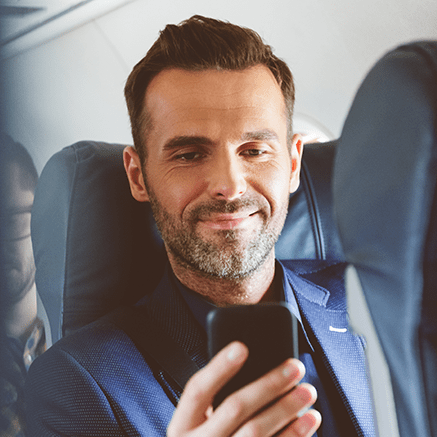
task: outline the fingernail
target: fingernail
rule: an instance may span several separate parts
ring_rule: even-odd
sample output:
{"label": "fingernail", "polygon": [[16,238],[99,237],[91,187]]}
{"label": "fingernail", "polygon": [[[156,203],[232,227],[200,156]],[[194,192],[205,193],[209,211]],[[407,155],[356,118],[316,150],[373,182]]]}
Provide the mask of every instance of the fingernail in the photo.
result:
{"label": "fingernail", "polygon": [[282,372],[282,374],[284,378],[288,379],[293,375],[294,377],[297,373],[297,371],[296,366],[289,362],[283,367]]}
{"label": "fingernail", "polygon": [[227,357],[229,361],[233,361],[240,357],[242,353],[242,349],[240,345],[239,344],[235,344],[231,346],[229,351],[228,352]]}
{"label": "fingernail", "polygon": [[285,378],[289,378],[291,376],[292,372],[292,368],[289,366],[285,366],[283,369],[282,374]]}
{"label": "fingernail", "polygon": [[[298,363],[295,359],[294,361],[287,361],[284,365],[282,370],[282,374],[285,378],[296,377],[299,372],[299,367]],[[304,372],[304,370],[301,371]]]}
{"label": "fingernail", "polygon": [[303,383],[298,385],[295,389],[295,395],[302,405],[304,409],[305,408],[310,404],[314,403],[317,398],[317,392],[314,386],[310,385],[306,383]]}
{"label": "fingernail", "polygon": [[309,416],[301,417],[299,421],[296,421],[295,427],[298,434],[299,435],[307,435],[311,430],[314,426],[314,421],[310,414]]}

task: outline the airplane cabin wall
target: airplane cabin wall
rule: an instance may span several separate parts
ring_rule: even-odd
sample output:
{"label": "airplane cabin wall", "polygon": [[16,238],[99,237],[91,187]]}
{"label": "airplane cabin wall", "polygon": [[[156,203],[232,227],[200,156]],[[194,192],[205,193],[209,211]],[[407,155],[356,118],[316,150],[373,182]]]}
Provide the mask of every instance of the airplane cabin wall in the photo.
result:
{"label": "airplane cabin wall", "polygon": [[207,3],[203,0],[191,0],[182,2],[167,0],[136,0],[127,3],[68,32],[6,59],[3,67],[6,73],[7,89],[3,104],[7,109],[5,131],[31,151],[39,172],[52,154],[71,143],[85,139],[131,144],[130,129],[123,94],[124,83],[133,65],[143,57],[165,24],[179,22],[196,13],[222,19],[253,28],[275,49],[275,53],[288,63],[295,77],[297,92],[296,100],[297,126],[302,123],[314,120],[329,137],[334,138],[340,135],[343,122],[356,90],[369,68],[388,50],[404,42],[420,39],[437,39],[437,2],[430,0],[415,2],[408,0],[370,0],[363,2],[356,0],[271,0],[267,2],[259,0],[225,0]]}

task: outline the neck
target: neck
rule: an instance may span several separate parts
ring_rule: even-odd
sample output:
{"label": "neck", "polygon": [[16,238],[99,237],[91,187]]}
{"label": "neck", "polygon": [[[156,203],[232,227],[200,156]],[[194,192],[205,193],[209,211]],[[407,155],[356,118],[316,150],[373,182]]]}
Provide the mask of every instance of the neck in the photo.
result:
{"label": "neck", "polygon": [[274,294],[273,291],[275,271],[275,263],[274,250],[268,259],[255,271],[247,277],[240,279],[231,279],[212,277],[179,263],[176,258],[169,253],[169,260],[174,273],[181,283],[193,291],[203,296],[219,307],[254,304],[264,301],[272,300]]}

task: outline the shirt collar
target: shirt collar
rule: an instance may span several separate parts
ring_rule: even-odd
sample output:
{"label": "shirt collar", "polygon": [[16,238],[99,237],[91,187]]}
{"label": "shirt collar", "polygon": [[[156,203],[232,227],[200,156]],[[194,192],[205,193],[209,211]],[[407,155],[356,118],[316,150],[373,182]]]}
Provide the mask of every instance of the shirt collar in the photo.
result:
{"label": "shirt collar", "polygon": [[191,290],[182,284],[177,278],[171,270],[170,270],[173,277],[174,283],[190,309],[196,319],[203,328],[207,331],[207,325],[206,321],[207,319],[208,313],[217,307],[212,303],[207,300],[197,293]]}

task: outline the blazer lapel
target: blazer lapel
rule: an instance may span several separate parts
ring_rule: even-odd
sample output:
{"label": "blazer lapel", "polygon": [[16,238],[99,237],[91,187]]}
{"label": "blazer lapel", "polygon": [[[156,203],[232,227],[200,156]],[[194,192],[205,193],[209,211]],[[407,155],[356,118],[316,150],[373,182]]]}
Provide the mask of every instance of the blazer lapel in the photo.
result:
{"label": "blazer lapel", "polygon": [[294,273],[287,271],[287,276],[294,292],[303,316],[312,330],[325,354],[329,372],[332,376],[335,384],[338,388],[349,412],[354,417],[366,436],[374,436],[373,411],[366,370],[366,360],[362,340],[349,330],[344,291],[344,287],[338,288],[332,293],[325,289]]}

